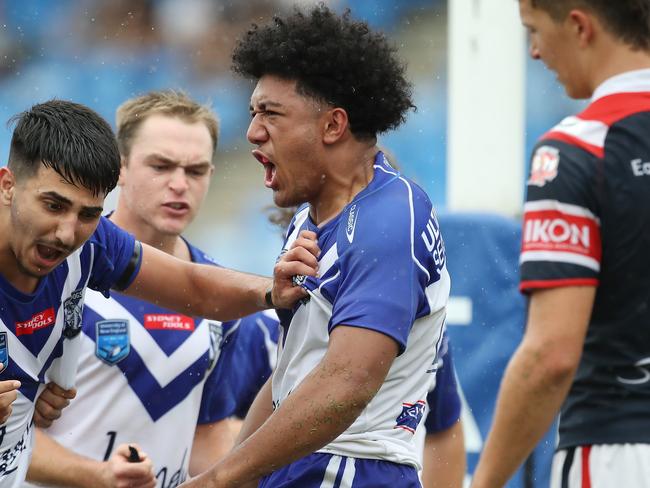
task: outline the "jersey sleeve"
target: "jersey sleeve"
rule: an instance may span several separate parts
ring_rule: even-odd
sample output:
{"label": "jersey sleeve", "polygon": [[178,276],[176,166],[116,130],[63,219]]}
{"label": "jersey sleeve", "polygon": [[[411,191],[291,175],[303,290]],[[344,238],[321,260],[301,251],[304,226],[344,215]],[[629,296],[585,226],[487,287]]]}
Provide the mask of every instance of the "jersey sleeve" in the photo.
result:
{"label": "jersey sleeve", "polygon": [[451,351],[448,345],[447,336],[445,335],[440,359],[441,365],[436,374],[436,381],[435,388],[427,394],[427,403],[429,406],[429,413],[425,420],[425,429],[428,434],[442,431],[450,428],[453,424],[459,420],[461,412],[461,402],[458,389]]}
{"label": "jersey sleeve", "polygon": [[337,240],[341,275],[339,288],[333,304],[329,330],[339,325],[355,326],[377,331],[391,337],[398,343],[400,354],[405,350],[409,333],[423,301],[429,275],[427,266],[414,250],[422,247],[415,242],[416,235],[413,229],[420,229],[416,222],[427,218],[431,206],[420,219],[413,212],[414,203],[408,182],[397,180],[392,184],[395,188],[381,201],[360,200],[357,204],[350,207],[342,216],[344,220],[340,225]]}
{"label": "jersey sleeve", "polygon": [[238,340],[240,325],[240,320],[223,323],[224,334],[219,347],[217,363],[210,372],[204,384],[197,424],[204,424],[213,423],[234,415],[236,408],[236,398],[235,393],[236,385],[236,376],[232,374],[237,368],[236,364],[232,362],[228,351]]}
{"label": "jersey sleeve", "polygon": [[277,344],[279,332],[279,324],[277,318],[265,313],[257,313],[242,319],[238,336],[234,344],[229,344],[225,349],[226,360],[230,366],[230,381],[232,385],[236,404],[235,415],[240,418],[244,418],[257,394],[272,373],[277,352]]}
{"label": "jersey sleeve", "polygon": [[599,188],[598,173],[599,159],[581,148],[562,141],[544,140],[538,144],[532,158],[530,175],[527,185],[527,195],[524,211],[521,254],[520,259],[521,280],[520,289],[525,293],[535,289],[577,285],[597,285],[602,254],[597,193]]}
{"label": "jersey sleeve", "polygon": [[101,217],[97,229],[91,237],[87,245],[93,247],[92,268],[88,286],[108,296],[108,291],[112,288],[122,290],[127,288],[132,282],[139,270],[141,263],[141,245],[132,235],[118,227],[106,218]]}

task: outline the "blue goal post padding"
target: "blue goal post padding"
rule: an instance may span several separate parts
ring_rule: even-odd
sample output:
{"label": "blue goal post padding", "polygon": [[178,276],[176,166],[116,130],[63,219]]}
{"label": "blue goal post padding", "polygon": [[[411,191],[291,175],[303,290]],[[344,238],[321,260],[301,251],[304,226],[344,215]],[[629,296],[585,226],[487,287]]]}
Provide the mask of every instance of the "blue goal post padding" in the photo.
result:
{"label": "blue goal post padding", "polygon": [[[480,451],[484,443],[492,421],[500,382],[507,364],[522,338],[525,325],[526,300],[518,291],[518,264],[521,234],[521,221],[499,215],[483,213],[449,213],[440,213],[439,219],[447,255],[447,264],[451,279],[451,296],[448,311],[447,328],[456,368],[464,399],[463,414],[469,474],[475,469]],[[506,486],[510,488],[548,488],[551,461],[555,445],[555,427],[553,427],[540,443],[531,457]]]}

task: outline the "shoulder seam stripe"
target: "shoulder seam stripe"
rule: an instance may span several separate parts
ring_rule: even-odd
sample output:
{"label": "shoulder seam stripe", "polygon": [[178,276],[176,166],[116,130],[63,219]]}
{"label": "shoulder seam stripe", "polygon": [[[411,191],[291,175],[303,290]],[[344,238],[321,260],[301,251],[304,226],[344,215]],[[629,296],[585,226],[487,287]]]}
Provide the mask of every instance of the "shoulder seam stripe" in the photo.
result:
{"label": "shoulder seam stripe", "polygon": [[599,280],[595,278],[569,278],[565,279],[534,280],[525,280],[520,282],[519,288],[522,293],[528,290],[544,288],[551,288],[569,286],[598,286]]}
{"label": "shoulder seam stripe", "polygon": [[577,205],[560,202],[556,200],[544,199],[546,200],[534,200],[525,202],[524,207],[524,213],[551,210],[557,211],[563,214],[587,218],[592,219],[600,225],[600,219],[588,209]]}
{"label": "shoulder seam stripe", "polygon": [[593,258],[576,253],[564,251],[559,251],[546,250],[542,251],[525,251],[520,254],[520,265],[529,262],[552,262],[572,264],[585,267],[597,272],[600,272],[600,262]]}
{"label": "shoulder seam stripe", "polygon": [[413,198],[411,186],[407,180],[400,176],[399,178],[406,186],[408,193],[410,216],[410,225],[411,255],[412,259],[419,268],[426,274],[427,278],[427,282],[431,279],[430,274],[426,268],[419,261],[415,256],[414,247],[415,246],[414,241],[415,236],[414,233],[414,222],[415,218],[414,215]]}

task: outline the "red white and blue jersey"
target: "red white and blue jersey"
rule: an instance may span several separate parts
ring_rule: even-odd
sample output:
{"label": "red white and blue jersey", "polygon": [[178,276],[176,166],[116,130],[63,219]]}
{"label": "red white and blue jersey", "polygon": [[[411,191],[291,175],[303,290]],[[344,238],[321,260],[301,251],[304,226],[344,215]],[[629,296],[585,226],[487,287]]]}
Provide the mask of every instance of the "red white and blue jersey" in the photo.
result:
{"label": "red white and blue jersey", "polygon": [[[84,314],[81,355],[76,385],[78,396],[46,432],[63,445],[73,451],[97,460],[107,460],[116,446],[122,443],[138,443],[153,461],[158,488],[176,487],[187,478],[190,455],[197,424],[213,423],[234,414],[235,400],[228,381],[230,365],[219,360],[223,343],[234,341],[241,321],[221,322],[181,314],[139,299],[116,293],[108,299],[96,292],[88,292]],[[210,257],[188,243],[192,261],[204,264],[215,264]],[[162,286],[175,286],[172,275]],[[260,313],[245,319],[254,321]]]}
{"label": "red white and blue jersey", "polygon": [[22,383],[10,417],[6,423],[0,426],[0,487],[20,487],[27,472],[32,445],[34,402],[44,383],[54,381],[67,388],[73,384],[76,367],[78,347],[81,341],[81,321],[86,286],[106,294],[118,283],[126,288],[137,273],[140,263],[138,256],[139,245],[134,238],[102,217],[96,231],[86,243],[49,274],[41,279],[35,291],[30,294],[19,292],[0,274],[0,368],[0,380],[18,379]]}
{"label": "red white and blue jersey", "polygon": [[375,156],[373,180],[335,218],[318,228],[312,221],[307,206],[300,207],[289,228],[284,248],[289,248],[301,229],[317,232],[321,254],[319,260],[320,278],[307,277],[302,285],[309,293],[309,298],[290,311],[279,311],[282,328],[277,366],[272,379],[273,401],[276,408],[321,360],[327,351],[330,331],[340,325],[370,329],[391,337],[399,345],[399,352],[377,394],[348,429],[319,452],[355,458],[375,459],[419,467],[419,454],[413,436],[423,416],[426,396],[434,381],[450,286],[443,241],[432,204],[425,192],[391,167],[382,152]]}
{"label": "red white and blue jersey", "polygon": [[567,118],[542,137],[533,154],[525,208],[521,258],[521,289],[527,293],[538,289],[577,285],[594,285],[597,291],[579,367],[569,394],[562,408],[560,420],[560,448],[580,445],[622,443],[650,443],[650,417],[648,413],[650,393],[650,260],[648,256],[650,245],[650,70],[638,70],[615,76],[598,87],[589,106],[578,115]]}

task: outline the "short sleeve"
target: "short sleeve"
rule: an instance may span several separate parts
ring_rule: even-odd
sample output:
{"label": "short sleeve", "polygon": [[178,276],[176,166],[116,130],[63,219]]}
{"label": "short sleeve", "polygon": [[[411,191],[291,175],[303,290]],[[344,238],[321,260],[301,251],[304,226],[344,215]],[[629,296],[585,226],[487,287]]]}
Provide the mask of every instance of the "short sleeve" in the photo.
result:
{"label": "short sleeve", "polygon": [[598,285],[602,251],[601,246],[599,210],[597,197],[599,182],[597,175],[602,160],[584,150],[562,141],[544,140],[537,147],[532,157],[530,174],[527,184],[527,195],[524,211],[522,235],[522,248],[520,257],[521,277],[520,289],[525,292],[540,288],[579,285]]}
{"label": "short sleeve", "polygon": [[279,333],[279,325],[278,318],[263,312],[243,317],[236,342],[228,345],[224,351],[230,368],[230,381],[233,387],[236,405],[235,416],[244,418],[257,394],[272,373],[277,352],[277,344]]}
{"label": "short sleeve", "polygon": [[220,345],[219,356],[216,364],[209,374],[204,384],[197,424],[210,424],[234,415],[236,408],[235,383],[232,382],[236,379],[231,372],[236,369],[236,364],[232,363],[227,350],[237,343],[239,332],[239,321],[224,322],[224,337]]}
{"label": "short sleeve", "polygon": [[91,275],[89,281],[89,287],[107,295],[109,290],[119,284],[121,289],[127,288],[138,273],[141,263],[140,245],[131,234],[121,229],[104,217],[101,217],[97,229],[86,244],[84,252],[89,251],[91,245],[93,254]]}
{"label": "short sleeve", "polygon": [[[330,329],[339,325],[355,326],[377,331],[394,339],[399,344],[400,354],[405,350],[409,333],[423,301],[429,275],[426,270],[428,264],[414,254],[415,245],[414,226],[413,204],[407,182],[396,181],[393,185],[397,186],[380,202],[369,202],[362,200],[342,216],[346,225],[340,225],[337,243],[339,249],[340,283],[333,305]],[[350,239],[352,222],[354,226]],[[429,211],[423,212],[428,217]]]}

